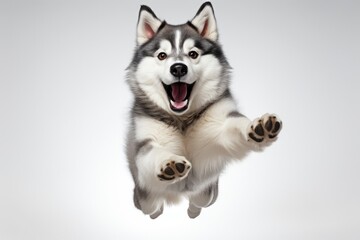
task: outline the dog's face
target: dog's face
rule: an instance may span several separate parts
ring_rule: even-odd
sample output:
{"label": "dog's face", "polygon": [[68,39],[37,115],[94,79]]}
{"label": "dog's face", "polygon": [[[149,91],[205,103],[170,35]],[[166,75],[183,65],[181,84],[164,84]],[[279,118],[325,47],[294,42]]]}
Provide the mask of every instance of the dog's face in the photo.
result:
{"label": "dog's face", "polygon": [[135,93],[142,91],[154,103],[163,109],[171,113],[179,115],[184,114],[190,110],[197,110],[223,93],[228,88],[228,73],[229,67],[220,47],[217,42],[218,38],[216,23],[212,7],[210,3],[205,3],[201,7],[195,17],[190,21],[185,24],[173,26],[159,20],[149,7],[142,6],[140,10],[137,31],[137,47],[135,55],[130,67],[133,75],[129,81],[131,86]]}

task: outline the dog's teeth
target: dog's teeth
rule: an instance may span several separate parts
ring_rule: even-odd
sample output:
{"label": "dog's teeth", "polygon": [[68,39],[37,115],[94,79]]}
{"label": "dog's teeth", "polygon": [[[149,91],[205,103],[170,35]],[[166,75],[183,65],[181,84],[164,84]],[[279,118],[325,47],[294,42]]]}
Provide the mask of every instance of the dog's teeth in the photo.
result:
{"label": "dog's teeth", "polygon": [[188,101],[187,99],[184,101],[179,102],[175,102],[171,100],[170,101],[172,106],[177,109],[181,109],[187,105]]}

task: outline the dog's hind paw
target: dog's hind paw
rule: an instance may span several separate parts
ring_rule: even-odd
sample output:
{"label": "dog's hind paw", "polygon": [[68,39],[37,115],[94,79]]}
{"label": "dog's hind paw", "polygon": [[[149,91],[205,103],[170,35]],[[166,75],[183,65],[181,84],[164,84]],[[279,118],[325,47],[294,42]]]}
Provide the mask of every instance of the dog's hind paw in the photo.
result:
{"label": "dog's hind paw", "polygon": [[249,126],[247,131],[248,141],[251,142],[256,143],[261,145],[262,144],[270,143],[276,140],[278,135],[280,132],[282,128],[282,123],[281,121],[276,115],[272,114],[266,114],[259,118],[255,119]]}
{"label": "dog's hind paw", "polygon": [[179,180],[181,180],[186,177],[191,169],[191,163],[184,158],[182,157],[175,157],[171,160],[165,161],[162,165],[160,169],[160,173],[156,176],[158,177],[160,181],[176,182]]}

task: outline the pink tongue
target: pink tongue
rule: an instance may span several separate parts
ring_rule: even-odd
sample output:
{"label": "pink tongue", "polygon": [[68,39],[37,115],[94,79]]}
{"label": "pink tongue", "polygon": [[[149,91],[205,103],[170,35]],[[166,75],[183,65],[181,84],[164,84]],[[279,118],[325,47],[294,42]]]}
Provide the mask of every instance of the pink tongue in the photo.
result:
{"label": "pink tongue", "polygon": [[185,100],[187,93],[187,84],[185,83],[175,83],[171,85],[172,91],[172,96],[175,102],[181,102]]}

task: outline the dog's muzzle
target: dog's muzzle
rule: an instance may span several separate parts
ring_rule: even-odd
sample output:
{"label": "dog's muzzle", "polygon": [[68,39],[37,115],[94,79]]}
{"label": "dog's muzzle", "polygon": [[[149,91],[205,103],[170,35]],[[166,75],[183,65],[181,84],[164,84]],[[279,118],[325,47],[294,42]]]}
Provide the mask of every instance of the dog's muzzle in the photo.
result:
{"label": "dog's muzzle", "polygon": [[192,91],[193,85],[196,83],[189,84],[180,81],[181,77],[185,76],[188,72],[188,69],[186,65],[182,63],[174,63],[170,68],[170,72],[174,77],[178,79],[178,82],[173,83],[169,85],[167,85],[163,83],[163,85],[168,96],[170,107],[173,111],[178,112],[178,113],[183,112],[188,108],[190,97],[190,95]]}

